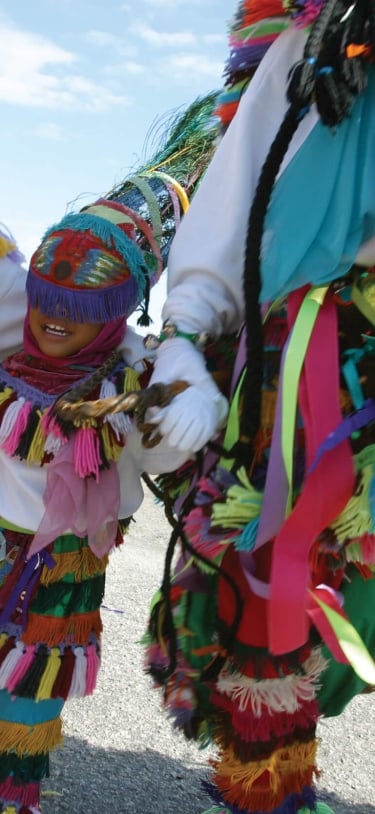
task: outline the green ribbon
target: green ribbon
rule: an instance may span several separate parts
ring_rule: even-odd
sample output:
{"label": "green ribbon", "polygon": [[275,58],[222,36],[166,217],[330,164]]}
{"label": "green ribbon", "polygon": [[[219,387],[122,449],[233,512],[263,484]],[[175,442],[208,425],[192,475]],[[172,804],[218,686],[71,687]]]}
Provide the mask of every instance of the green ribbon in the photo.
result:
{"label": "green ribbon", "polygon": [[[239,439],[240,429],[240,423],[239,402],[246,371],[245,369],[241,376],[234,392],[230,407],[223,444],[225,450],[230,450]],[[220,466],[226,469],[230,470],[232,467],[235,459],[228,459],[224,457],[220,461]]]}
{"label": "green ribbon", "polygon": [[312,288],[307,294],[300,308],[294,325],[286,355],[284,367],[282,391],[282,413],[281,446],[286,475],[289,487],[286,508],[286,516],[291,512],[293,496],[293,455],[298,396],[298,389],[300,377],[306,353],[317,316],[329,287],[325,286]]}

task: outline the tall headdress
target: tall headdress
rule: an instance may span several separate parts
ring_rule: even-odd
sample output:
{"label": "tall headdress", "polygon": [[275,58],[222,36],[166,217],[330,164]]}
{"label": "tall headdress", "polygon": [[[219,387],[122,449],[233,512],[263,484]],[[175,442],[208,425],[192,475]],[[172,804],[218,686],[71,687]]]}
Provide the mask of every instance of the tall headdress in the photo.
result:
{"label": "tall headdress", "polygon": [[290,23],[282,0],[242,0],[229,26],[229,44],[230,52],[224,70],[225,86],[219,97],[215,114],[219,117],[223,131],[227,128],[236,112],[242,95],[255,71],[268,49],[279,35]]}

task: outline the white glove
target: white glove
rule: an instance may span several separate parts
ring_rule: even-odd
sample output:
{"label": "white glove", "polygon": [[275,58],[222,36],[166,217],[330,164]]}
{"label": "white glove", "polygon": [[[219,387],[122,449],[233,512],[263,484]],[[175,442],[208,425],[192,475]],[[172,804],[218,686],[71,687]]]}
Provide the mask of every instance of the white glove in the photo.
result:
{"label": "white glove", "polygon": [[224,423],[228,410],[228,401],[221,393],[206,368],[204,357],[189,340],[181,337],[177,337],[164,341],[158,349],[154,370],[149,384],[159,382],[168,383],[178,380],[187,381],[191,386],[175,397],[166,408],[153,408],[146,419],[156,425],[160,433],[167,440],[168,445],[180,451],[196,452],[215,436]]}

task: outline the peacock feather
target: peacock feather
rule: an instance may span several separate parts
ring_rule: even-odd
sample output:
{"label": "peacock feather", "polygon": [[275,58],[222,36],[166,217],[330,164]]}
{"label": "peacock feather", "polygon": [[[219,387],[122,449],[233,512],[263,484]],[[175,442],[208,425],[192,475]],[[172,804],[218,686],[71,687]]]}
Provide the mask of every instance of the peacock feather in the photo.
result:
{"label": "peacock feather", "polygon": [[[196,99],[186,108],[178,110],[159,119],[154,123],[146,137],[144,152],[151,156],[128,176],[106,194],[105,198],[118,201],[137,213],[151,226],[154,237],[158,243],[165,266],[167,259],[170,245],[180,221],[205,172],[215,149],[215,143],[219,133],[219,122],[215,114],[218,92],[212,92]],[[146,236],[139,234],[139,243],[143,249]]]}

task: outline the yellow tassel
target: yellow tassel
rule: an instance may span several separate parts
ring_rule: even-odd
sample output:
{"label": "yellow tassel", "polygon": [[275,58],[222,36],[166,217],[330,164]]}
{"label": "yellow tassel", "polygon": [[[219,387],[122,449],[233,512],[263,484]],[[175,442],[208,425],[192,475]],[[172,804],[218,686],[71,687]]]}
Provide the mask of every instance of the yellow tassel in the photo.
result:
{"label": "yellow tassel", "polygon": [[0,650],[1,650],[3,646],[4,646],[8,639],[8,633],[4,632],[3,631],[0,635]]}
{"label": "yellow tassel", "polygon": [[45,449],[44,451],[44,446],[46,439],[42,432],[41,427],[41,421],[42,413],[38,409],[37,413],[39,418],[39,421],[34,434],[26,459],[27,463],[39,463],[43,460]]}
{"label": "yellow tassel", "polygon": [[56,564],[53,568],[43,566],[41,574],[41,584],[46,585],[61,581],[67,574],[74,574],[74,581],[78,583],[94,576],[102,574],[105,570],[108,563],[108,554],[99,559],[88,547],[80,550],[61,554],[52,554]]}
{"label": "yellow tassel", "polygon": [[8,387],[6,387],[0,394],[0,405],[4,403],[13,393],[13,392],[12,388]]}
{"label": "yellow tassel", "polygon": [[4,258],[5,257],[13,251],[16,250],[16,245],[6,238],[1,236],[0,237],[0,258]]}
{"label": "yellow tassel", "polygon": [[51,651],[47,661],[47,664],[42,677],[35,697],[36,701],[50,699],[53,686],[61,666],[60,649],[57,647],[51,649]]}
{"label": "yellow tassel", "polygon": [[117,443],[114,434],[110,433],[109,424],[105,421],[101,430],[101,436],[103,445],[104,453],[108,461],[116,461],[118,460],[123,449],[123,446]]}
{"label": "yellow tassel", "polygon": [[353,496],[352,496],[339,516],[332,522],[330,527],[334,532],[338,543],[342,545],[349,539],[354,539],[360,537],[368,531],[372,524],[370,492],[373,479],[373,465],[368,465],[363,468],[360,473],[360,481]]}
{"label": "yellow tassel", "polygon": [[34,755],[45,754],[57,746],[62,743],[62,727],[60,717],[38,724],[33,724],[29,726],[18,723],[13,723],[0,721],[0,740],[2,752],[10,752],[14,753],[20,757],[26,757]]}
{"label": "yellow tassel", "polygon": [[126,367],[124,372],[125,372],[123,392],[125,393],[142,389],[139,382],[139,378],[140,374],[131,367]]}
{"label": "yellow tassel", "polygon": [[4,809],[3,810],[3,814],[17,814],[17,810],[15,806],[11,805]]}

